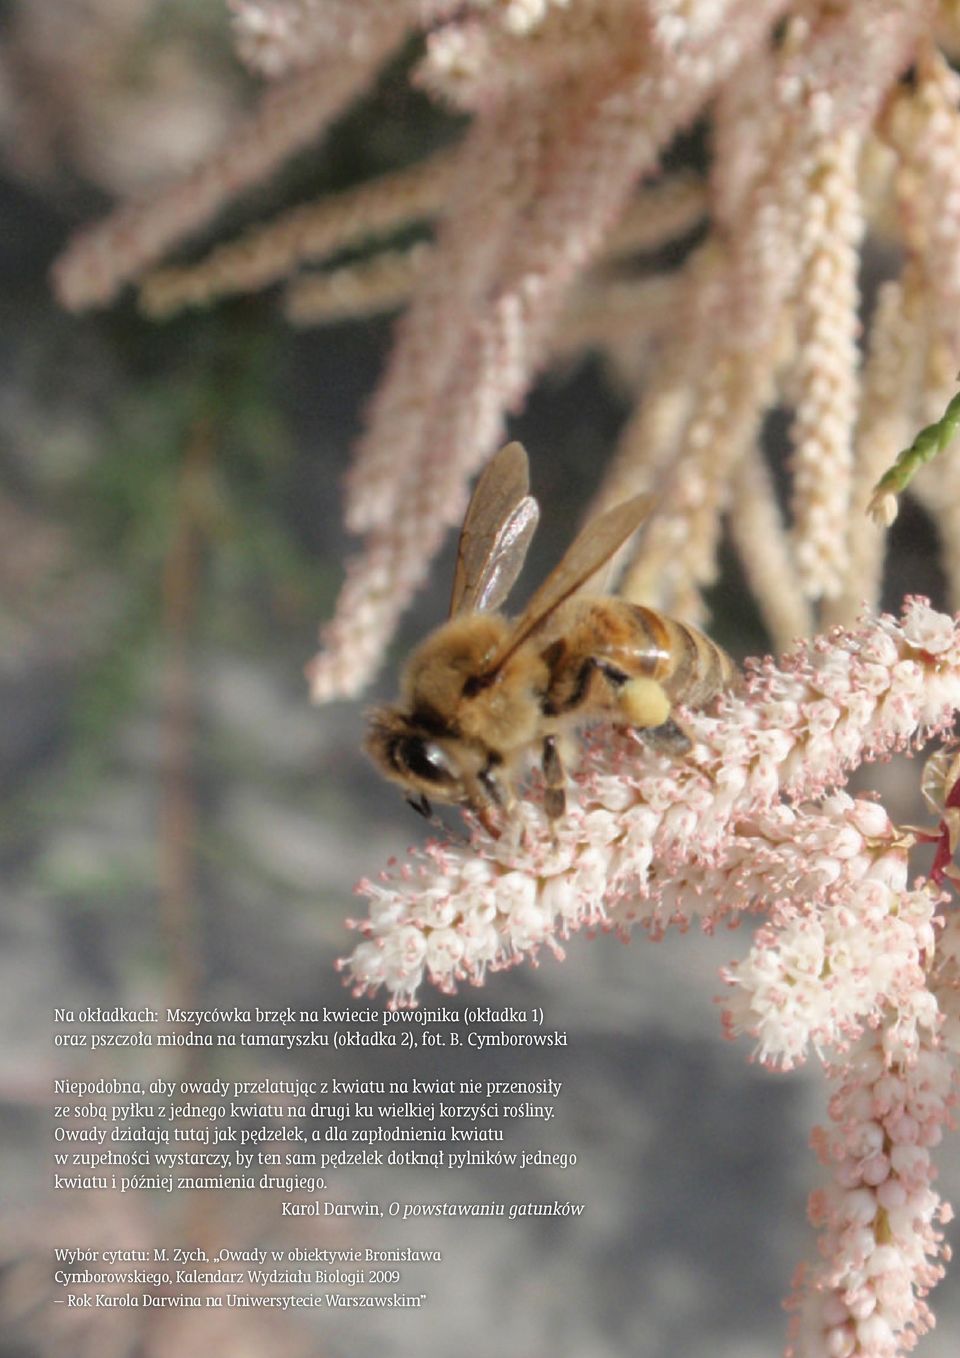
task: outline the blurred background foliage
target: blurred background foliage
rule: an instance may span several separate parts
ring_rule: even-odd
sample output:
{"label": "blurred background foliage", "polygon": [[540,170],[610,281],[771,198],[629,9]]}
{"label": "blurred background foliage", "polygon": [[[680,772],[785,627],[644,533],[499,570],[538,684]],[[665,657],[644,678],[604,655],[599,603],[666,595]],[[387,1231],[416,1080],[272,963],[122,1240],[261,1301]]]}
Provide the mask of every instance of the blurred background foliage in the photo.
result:
{"label": "blurred background foliage", "polygon": [[[162,769],[165,724],[190,721],[189,779],[197,810],[191,844],[209,896],[232,896],[235,876],[316,904],[316,886],[264,861],[244,816],[233,817],[240,789],[328,822],[350,816],[350,790],[388,824],[406,824],[406,811],[357,757],[362,722],[356,705],[318,714],[309,708],[302,670],[338,587],[347,543],[340,522],[340,475],[391,339],[392,317],[342,321],[322,330],[294,332],[281,318],[275,292],[234,300],[163,323],[142,319],[129,295],[117,306],[78,318],[57,312],[46,272],[71,232],[101,212],[114,194],[143,190],[216,141],[227,118],[255,91],[231,53],[223,5],[104,0],[79,8],[48,2],[37,7],[8,3],[0,13],[0,152],[5,165],[2,324],[3,365],[0,448],[0,671],[4,708],[0,848],[18,874],[90,926],[103,909],[139,908],[156,897],[161,877],[155,843],[164,791],[140,765]],[[180,258],[200,257],[213,241],[290,206],[417,160],[458,133],[461,122],[410,88],[406,72],[419,53],[412,47],[319,146],[292,159],[278,176],[228,209]],[[537,491],[550,511],[531,556],[530,579],[560,552],[626,409],[590,357],[551,377],[516,424],[533,451]],[[268,726],[238,698],[235,713],[217,685],[254,688],[263,674],[301,732],[294,760],[266,752]],[[449,545],[429,596],[404,629],[394,655],[441,614],[453,545]],[[190,715],[172,713],[163,677],[178,646],[186,648]],[[191,538],[184,599],[170,605],[170,580],[185,532]],[[86,79],[73,69],[83,55]]]}
{"label": "blurred background foliage", "polygon": [[[339,476],[362,402],[386,353],[391,321],[344,322],[325,334],[295,335],[279,317],[273,296],[244,299],[160,325],[141,319],[131,301],[81,320],[58,313],[50,297],[46,270],[71,231],[103,209],[108,194],[142,186],[172,170],[169,150],[126,171],[100,137],[135,135],[179,61],[203,77],[194,120],[221,125],[208,109],[231,109],[254,91],[232,54],[224,5],[102,3],[71,15],[68,6],[5,5],[0,13],[4,245],[0,247],[3,371],[0,393],[0,682],[4,707],[0,848],[15,874],[72,910],[147,901],[158,890],[158,860],[149,843],[153,797],[145,796],[138,834],[116,833],[112,850],[96,840],[110,820],[105,806],[143,758],[163,764],[163,723],[190,721],[189,771],[199,808],[193,850],[203,862],[252,871],[277,890],[285,878],[260,862],[250,837],[217,821],[222,783],[263,785],[307,814],[336,813],[331,782],[319,776],[324,741],[332,744],[347,783],[366,778],[351,756],[358,726],[340,742],[309,708],[301,672],[340,578]],[[320,149],[297,157],[276,181],[249,196],[216,227],[229,230],[301,199],[339,188],[416,156],[448,132],[443,116],[408,88],[398,67]],[[217,681],[253,690],[265,670],[303,724],[295,758],[264,757],[265,727],[238,697],[234,714],[215,695]],[[172,714],[162,675],[179,647],[186,655],[190,713]],[[63,82],[59,103],[52,98],[68,35],[82,44],[92,78]],[[119,105],[110,129],[103,109],[113,98]],[[33,123],[33,147],[22,144],[22,128]]]}

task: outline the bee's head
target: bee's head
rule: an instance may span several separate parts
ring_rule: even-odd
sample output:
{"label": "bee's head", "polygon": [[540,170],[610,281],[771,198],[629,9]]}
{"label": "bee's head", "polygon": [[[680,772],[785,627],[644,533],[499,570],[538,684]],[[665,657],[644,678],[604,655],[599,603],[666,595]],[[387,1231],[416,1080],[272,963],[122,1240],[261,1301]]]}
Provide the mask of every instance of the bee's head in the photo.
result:
{"label": "bee's head", "polygon": [[414,792],[443,803],[461,803],[471,801],[469,788],[480,762],[471,747],[460,738],[395,708],[377,708],[370,714],[368,731],[364,746],[367,753],[387,777]]}
{"label": "bee's head", "polygon": [[409,713],[397,707],[385,707],[371,711],[364,749],[385,776],[427,801],[468,805],[478,812],[491,805],[502,806],[512,801],[508,782],[503,781],[500,757],[479,742],[453,732],[419,713]]}

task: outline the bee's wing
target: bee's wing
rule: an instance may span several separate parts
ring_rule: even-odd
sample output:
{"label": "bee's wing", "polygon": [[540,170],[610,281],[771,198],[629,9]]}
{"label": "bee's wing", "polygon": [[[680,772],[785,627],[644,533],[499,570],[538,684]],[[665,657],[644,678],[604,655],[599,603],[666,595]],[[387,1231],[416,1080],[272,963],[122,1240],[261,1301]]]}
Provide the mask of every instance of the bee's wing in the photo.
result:
{"label": "bee's wing", "polygon": [[451,616],[463,612],[482,612],[494,610],[505,600],[520,571],[539,518],[538,504],[528,493],[528,466],[526,453],[519,443],[513,442],[501,449],[490,461],[479,479],[467,510],[460,536],[450,609]]}
{"label": "bee's wing", "polygon": [[526,638],[543,624],[553,612],[602,566],[632,534],[649,514],[652,496],[639,495],[620,504],[586,524],[559,563],[535,593],[491,664],[488,673],[493,674]]}

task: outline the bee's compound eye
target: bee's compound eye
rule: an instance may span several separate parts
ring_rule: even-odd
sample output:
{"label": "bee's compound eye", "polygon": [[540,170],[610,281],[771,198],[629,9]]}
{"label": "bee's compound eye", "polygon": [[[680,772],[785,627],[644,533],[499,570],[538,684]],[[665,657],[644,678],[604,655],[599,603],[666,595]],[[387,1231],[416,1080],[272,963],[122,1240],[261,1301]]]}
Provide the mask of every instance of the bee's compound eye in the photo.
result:
{"label": "bee's compound eye", "polygon": [[403,760],[409,772],[423,781],[436,784],[451,781],[456,777],[456,773],[444,749],[437,742],[415,737],[405,741],[403,748]]}

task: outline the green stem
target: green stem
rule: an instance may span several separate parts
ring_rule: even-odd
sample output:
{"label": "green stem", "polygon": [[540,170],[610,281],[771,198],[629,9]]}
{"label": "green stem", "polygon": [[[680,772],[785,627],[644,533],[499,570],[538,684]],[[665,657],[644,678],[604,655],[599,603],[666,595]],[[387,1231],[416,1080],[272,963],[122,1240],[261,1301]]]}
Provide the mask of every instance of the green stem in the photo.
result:
{"label": "green stem", "polygon": [[908,448],[901,452],[894,463],[874,486],[867,512],[890,522],[896,513],[895,505],[890,507],[890,498],[895,499],[906,487],[920,468],[949,446],[957,434],[960,423],[960,392],[950,402],[940,420],[922,429]]}

